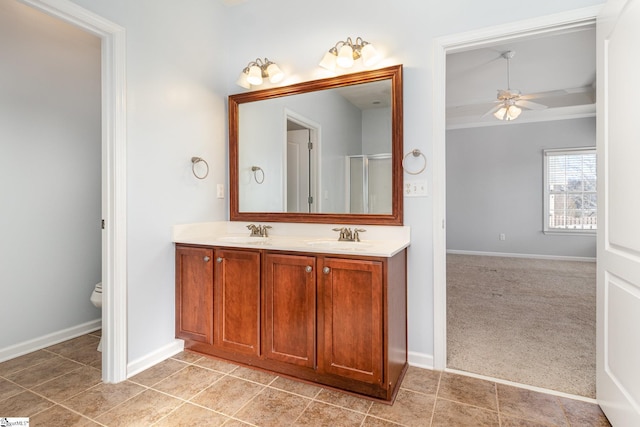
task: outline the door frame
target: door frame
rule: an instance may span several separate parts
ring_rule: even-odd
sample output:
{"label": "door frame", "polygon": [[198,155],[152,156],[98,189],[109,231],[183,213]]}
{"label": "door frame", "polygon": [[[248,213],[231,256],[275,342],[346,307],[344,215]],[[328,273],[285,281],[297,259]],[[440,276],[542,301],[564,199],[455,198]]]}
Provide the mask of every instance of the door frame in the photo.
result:
{"label": "door frame", "polygon": [[544,35],[595,24],[597,16],[603,5],[599,5],[488,28],[436,38],[433,47],[433,139],[433,159],[432,163],[433,177],[433,262],[434,340],[433,368],[441,371],[446,369],[447,354],[446,339],[446,189],[446,54],[503,43],[507,41]]}
{"label": "door frame", "polygon": [[102,380],[106,383],[116,383],[127,379],[127,277],[126,262],[127,258],[126,235],[126,136],[125,50],[126,42],[124,28],[101,17],[67,0],[17,0],[27,5],[75,26],[101,39],[101,88],[102,130],[101,154],[102,170],[102,217],[105,223],[102,236],[102,274],[103,292],[102,315]]}
{"label": "door frame", "polygon": [[322,201],[320,196],[321,192],[321,159],[321,125],[305,116],[288,108],[284,108],[285,120],[284,127],[285,131],[284,144],[284,157],[283,164],[285,165],[284,172],[285,177],[283,181],[284,189],[283,193],[285,197],[283,208],[286,212],[287,204],[287,172],[286,168],[287,162],[288,139],[287,122],[291,121],[305,128],[310,131],[310,137],[311,141],[314,145],[311,163],[311,169],[309,172],[309,178],[311,181],[311,195],[314,199],[313,212],[322,212]]}

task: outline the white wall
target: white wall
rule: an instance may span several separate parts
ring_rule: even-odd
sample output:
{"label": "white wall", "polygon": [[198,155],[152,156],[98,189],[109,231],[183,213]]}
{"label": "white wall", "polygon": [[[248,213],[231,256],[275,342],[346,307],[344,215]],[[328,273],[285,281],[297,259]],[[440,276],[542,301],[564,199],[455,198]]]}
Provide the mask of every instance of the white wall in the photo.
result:
{"label": "white wall", "polygon": [[[130,363],[174,341],[174,246],[171,241],[171,228],[174,224],[227,219],[227,199],[216,199],[216,183],[226,183],[227,170],[226,121],[226,100],[224,71],[226,31],[224,21],[226,8],[218,2],[207,0],[193,0],[177,2],[172,0],[112,0],[108,1],[76,0],[78,4],[126,29],[127,199],[128,359]],[[196,180],[191,171],[191,156],[200,156],[210,164],[210,174],[205,180]]]}
{"label": "white wall", "polygon": [[[441,1],[406,0],[388,1],[354,0],[349,1],[249,0],[234,6],[223,6],[214,0],[115,0],[109,1],[73,0],[78,4],[126,28],[127,33],[128,207],[128,302],[129,360],[143,357],[172,341],[174,333],[174,285],[173,246],[170,241],[170,227],[174,224],[227,218],[227,201],[215,199],[215,184],[226,178],[226,95],[241,91],[234,81],[249,61],[266,56],[278,63],[288,76],[283,84],[321,77],[317,64],[326,50],[345,37],[361,36],[375,44],[387,59],[382,65],[404,63],[404,120],[405,152],[417,147],[429,157],[432,150],[432,108],[431,101],[432,45],[434,37],[456,33],[602,3],[598,0],[582,0],[519,2],[455,0]],[[433,352],[432,205],[430,197],[405,199],[405,224],[412,227],[412,245],[409,252],[409,348],[413,359],[427,363]],[[191,176],[189,158],[195,154],[204,157],[212,168],[208,179],[200,182]],[[432,182],[428,168],[422,178]]]}
{"label": "white wall", "polygon": [[0,56],[2,60],[0,84],[0,247],[0,326],[0,350],[8,347],[100,319],[100,311],[88,301],[95,284],[101,281],[101,183],[100,40],[77,29],[15,1],[9,0],[0,3]]}
{"label": "white wall", "polygon": [[362,154],[382,154],[391,153],[392,127],[391,112],[391,108],[376,108],[363,110],[362,129]]}
{"label": "white wall", "polygon": [[[452,250],[580,257],[596,257],[596,235],[552,235],[543,233],[543,149],[595,146],[595,117],[539,123],[524,123],[512,122],[507,125],[447,131],[446,145],[447,199],[447,249]],[[499,233],[506,234],[506,240],[499,241]]]}

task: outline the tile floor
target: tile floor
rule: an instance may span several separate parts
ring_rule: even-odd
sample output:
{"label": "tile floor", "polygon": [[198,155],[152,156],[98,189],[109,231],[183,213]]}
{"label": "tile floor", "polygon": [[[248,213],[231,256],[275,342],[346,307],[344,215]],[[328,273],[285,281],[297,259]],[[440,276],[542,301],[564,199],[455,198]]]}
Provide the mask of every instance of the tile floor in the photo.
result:
{"label": "tile floor", "polygon": [[31,426],[273,426],[522,426],[605,426],[609,424],[597,405],[572,400],[463,376],[410,367],[394,404],[388,405],[296,381],[185,351],[119,384],[103,384],[100,379],[100,354],[95,350],[99,339],[99,332],[83,336],[0,364],[0,417],[29,417]]}

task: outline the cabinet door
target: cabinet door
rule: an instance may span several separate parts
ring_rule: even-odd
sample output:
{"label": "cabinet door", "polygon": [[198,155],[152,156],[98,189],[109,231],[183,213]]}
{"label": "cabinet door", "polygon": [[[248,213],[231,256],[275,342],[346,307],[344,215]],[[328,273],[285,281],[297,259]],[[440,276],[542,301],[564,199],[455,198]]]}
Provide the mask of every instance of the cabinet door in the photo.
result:
{"label": "cabinet door", "polygon": [[384,350],[383,345],[383,272],[382,263],[377,261],[353,260],[330,258],[325,258],[322,264],[321,281],[322,305],[321,311],[322,323],[322,352],[321,369],[325,372],[360,381],[376,384],[382,384]]}
{"label": "cabinet door", "polygon": [[176,337],[211,344],[213,344],[213,250],[204,248],[176,247]]}
{"label": "cabinet door", "polygon": [[227,350],[248,354],[259,354],[259,332],[260,294],[260,253],[256,251],[248,251],[228,249],[215,249],[214,293],[214,346]]}
{"label": "cabinet door", "polygon": [[264,299],[264,312],[265,320],[263,328],[264,354],[266,358],[313,368],[315,364],[316,282],[316,262],[314,256],[282,255],[270,253],[265,256]]}

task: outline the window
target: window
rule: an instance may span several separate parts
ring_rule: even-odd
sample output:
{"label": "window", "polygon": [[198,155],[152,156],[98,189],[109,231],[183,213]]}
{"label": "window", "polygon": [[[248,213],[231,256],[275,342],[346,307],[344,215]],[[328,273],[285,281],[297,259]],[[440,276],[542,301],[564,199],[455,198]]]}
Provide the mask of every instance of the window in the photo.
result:
{"label": "window", "polygon": [[544,232],[579,233],[594,233],[597,228],[596,171],[596,153],[595,148],[579,148],[575,149],[544,150]]}

